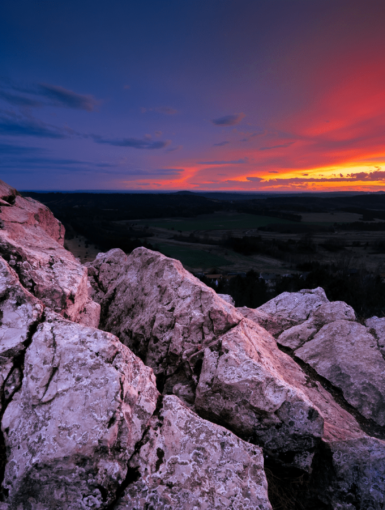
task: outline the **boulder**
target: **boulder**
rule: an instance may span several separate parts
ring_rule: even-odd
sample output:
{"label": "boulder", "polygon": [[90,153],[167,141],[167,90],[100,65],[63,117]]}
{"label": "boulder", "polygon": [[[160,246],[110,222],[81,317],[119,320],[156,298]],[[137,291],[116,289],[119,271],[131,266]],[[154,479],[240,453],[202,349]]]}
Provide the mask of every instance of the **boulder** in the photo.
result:
{"label": "boulder", "polygon": [[370,318],[365,321],[365,325],[369,328],[370,332],[377,340],[380,351],[385,360],[385,318],[379,318],[375,316]]}
{"label": "boulder", "polygon": [[21,385],[21,367],[23,362],[24,352],[30,342],[33,331],[39,322],[43,313],[43,304],[22,287],[16,274],[0,256],[0,395],[0,412]]}
{"label": "boulder", "polygon": [[305,321],[286,330],[278,336],[277,341],[279,344],[292,349],[296,349],[314,337],[314,335],[325,325],[340,320],[356,321],[355,313],[352,307],[343,302],[335,301],[337,302],[328,302],[323,304],[310,313],[310,318]]}
{"label": "boulder", "polygon": [[196,392],[195,407],[201,415],[211,420],[224,424],[240,436],[262,446],[265,452],[283,463],[310,471],[313,453],[323,434],[324,421],[318,410],[301,389],[297,387],[296,381],[286,369],[285,365],[290,365],[292,370],[300,370],[288,356],[278,350],[273,337],[260,327],[251,321],[245,320],[222,337],[219,346],[205,349],[202,370]]}
{"label": "boulder", "polygon": [[143,441],[143,445],[130,461],[130,468],[138,479],[129,484],[113,510],[154,508],[167,510],[220,509],[227,508],[237,510],[272,510],[268,498],[262,451],[256,446],[246,443],[227,430],[200,418],[190,410],[175,396],[165,396],[159,416],[154,417]]}
{"label": "boulder", "polygon": [[284,331],[284,327],[280,321],[273,316],[258,309],[253,309],[246,307],[238,307],[237,309],[244,317],[249,319],[258,324],[275,337],[277,337]]}
{"label": "boulder", "polygon": [[385,426],[385,361],[378,347],[377,340],[371,335],[366,327],[356,322],[344,320],[338,320],[322,327],[314,338],[295,351],[295,356],[307,363],[321,376],[330,381],[333,385],[341,390],[346,401],[355,408],[366,418],[372,420],[381,426]]}
{"label": "boulder", "polygon": [[235,306],[235,302],[232,296],[231,296],[227,294],[218,294],[219,298],[220,297],[228,303],[232,305],[233,306]]}
{"label": "boulder", "polygon": [[269,316],[273,317],[274,321],[280,325],[282,331],[306,321],[315,310],[323,304],[328,302],[325,292],[321,287],[314,289],[304,289],[294,293],[285,292],[274,298],[258,308],[257,309],[258,312],[263,312]]}
{"label": "boulder", "polygon": [[24,373],[21,390],[15,394],[5,411],[2,421],[2,426],[7,452],[7,461],[3,483],[11,509],[41,510],[57,508],[83,509],[88,508],[107,508],[116,499],[116,491],[126,478],[128,462],[145,432],[150,419],[156,408],[158,396],[153,372],[111,334],[70,322],[52,312],[46,312],[43,323],[39,325],[25,356]]}
{"label": "boulder", "polygon": [[85,322],[93,326],[98,326],[99,314],[99,306],[90,301],[88,288],[87,269],[78,262],[64,247],[64,227],[53,215],[47,207],[31,198],[23,198],[12,188],[0,180],[0,197],[6,204],[0,204],[0,254],[17,273],[23,286],[29,290],[45,304],[65,317],[76,322]]}
{"label": "boulder", "polygon": [[101,304],[102,310],[101,328],[114,334],[149,366],[153,368],[158,380],[159,387],[167,393],[172,393],[173,387],[177,386],[178,395],[193,403],[193,391],[198,379],[203,349],[240,322],[243,317],[235,308],[222,299],[212,290],[183,268],[182,264],[159,253],[143,248],[137,248],[127,257],[122,251],[114,250],[100,255],[89,266],[94,294]]}

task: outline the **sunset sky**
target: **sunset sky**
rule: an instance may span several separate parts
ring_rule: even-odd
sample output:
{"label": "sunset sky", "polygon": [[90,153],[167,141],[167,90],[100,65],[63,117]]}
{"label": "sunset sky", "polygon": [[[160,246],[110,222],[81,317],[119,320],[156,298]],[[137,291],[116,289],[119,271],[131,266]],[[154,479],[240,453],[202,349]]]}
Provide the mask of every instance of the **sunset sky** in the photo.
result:
{"label": "sunset sky", "polygon": [[0,4],[0,178],[22,190],[203,190],[280,191],[385,190],[385,0],[379,0],[75,0],[3,0]]}

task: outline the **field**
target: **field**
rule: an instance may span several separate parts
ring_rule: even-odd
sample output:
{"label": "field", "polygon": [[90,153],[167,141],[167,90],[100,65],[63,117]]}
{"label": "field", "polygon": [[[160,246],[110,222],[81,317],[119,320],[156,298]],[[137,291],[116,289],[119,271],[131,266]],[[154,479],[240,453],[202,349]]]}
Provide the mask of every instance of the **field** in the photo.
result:
{"label": "field", "polygon": [[154,248],[159,250],[167,256],[181,261],[184,266],[192,268],[205,270],[217,267],[233,265],[232,262],[224,257],[195,247],[162,243],[155,243]]}
{"label": "field", "polygon": [[255,229],[272,224],[290,224],[294,222],[278,218],[249,214],[235,213],[221,213],[223,212],[206,215],[200,215],[194,218],[176,218],[141,220],[140,224],[155,228],[159,228],[184,232],[195,231],[226,230],[245,229]]}

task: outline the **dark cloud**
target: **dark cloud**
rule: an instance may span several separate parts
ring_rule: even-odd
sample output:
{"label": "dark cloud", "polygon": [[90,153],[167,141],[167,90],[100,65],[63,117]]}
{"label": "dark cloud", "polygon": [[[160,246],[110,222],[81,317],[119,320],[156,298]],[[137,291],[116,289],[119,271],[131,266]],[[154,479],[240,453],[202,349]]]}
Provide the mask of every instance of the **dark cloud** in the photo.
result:
{"label": "dark cloud", "polygon": [[63,130],[43,122],[31,117],[25,117],[6,112],[0,112],[0,134],[11,136],[29,136],[45,138],[64,138],[69,135],[68,130]]}
{"label": "dark cloud", "polygon": [[248,158],[241,158],[243,159],[224,161],[225,160],[214,161],[210,161],[200,162],[197,164],[206,165],[226,165],[241,164],[245,164],[249,162]]}
{"label": "dark cloud", "polygon": [[3,143],[0,143],[0,154],[1,154],[3,158],[7,156],[17,156],[42,152],[42,149],[34,147],[22,146]]}
{"label": "dark cloud", "polygon": [[44,104],[40,101],[35,100],[35,99],[24,96],[12,94],[5,91],[0,91],[0,98],[4,99],[5,100],[9,103],[16,106],[27,107],[40,107]]}
{"label": "dark cloud", "polygon": [[96,135],[92,135],[93,139],[96,143],[122,147],[129,147],[139,149],[161,149],[166,147],[172,142],[168,140],[162,141],[154,141],[148,138],[141,139],[133,138],[109,139],[104,138]]}
{"label": "dark cloud", "polygon": [[240,114],[236,114],[224,116],[216,119],[213,119],[211,122],[216,125],[221,126],[232,126],[237,124],[241,122],[241,120],[245,117],[245,113],[238,113]]}
{"label": "dark cloud", "polygon": [[92,111],[101,103],[97,100],[91,95],[85,95],[79,94],[59,86],[47,84],[39,84],[39,95],[46,97],[52,100],[55,105],[70,108]]}
{"label": "dark cloud", "polygon": [[288,143],[272,146],[263,147],[259,148],[260,151],[269,150],[280,148],[285,148],[290,146],[295,142],[288,142]]}
{"label": "dark cloud", "polygon": [[251,177],[247,177],[247,180],[253,182],[262,182],[263,180],[262,178],[258,177],[254,176],[256,177],[249,176]]}
{"label": "dark cloud", "polygon": [[149,108],[141,108],[142,113],[150,112],[155,111],[155,112],[167,115],[174,115],[178,113],[178,110],[168,106],[159,106],[161,107]]}
{"label": "dark cloud", "polygon": [[61,86],[42,83],[29,86],[22,86],[12,82],[11,80],[1,79],[0,81],[1,85],[0,96],[2,98],[11,104],[23,107],[31,107],[54,106],[64,107],[89,111],[93,111],[101,102],[91,95],[84,95],[65,88]]}
{"label": "dark cloud", "polygon": [[229,141],[221,141],[223,142],[215,143],[214,142],[213,146],[224,146],[230,143]]}
{"label": "dark cloud", "polygon": [[258,177],[247,177],[247,180],[260,182],[262,186],[289,185],[304,185],[310,183],[329,183],[352,182],[372,182],[385,181],[385,171],[380,169],[374,171],[350,173],[345,175],[326,177],[321,174],[319,177],[304,177],[280,178],[265,180]]}

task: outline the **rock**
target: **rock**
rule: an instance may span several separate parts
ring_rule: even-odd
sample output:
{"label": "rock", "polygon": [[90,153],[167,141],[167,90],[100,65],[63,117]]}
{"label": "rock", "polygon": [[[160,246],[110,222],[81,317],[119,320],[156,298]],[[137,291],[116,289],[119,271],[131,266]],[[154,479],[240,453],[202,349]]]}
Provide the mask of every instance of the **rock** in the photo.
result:
{"label": "rock", "polygon": [[325,292],[321,287],[312,290],[306,289],[293,293],[285,292],[256,309],[259,312],[263,312],[273,317],[275,322],[279,323],[282,331],[306,321],[315,310],[323,304],[328,302]]}
{"label": "rock", "polygon": [[[92,305],[88,293],[87,269],[83,266],[63,247],[64,241],[64,227],[53,215],[47,207],[30,198],[23,198],[16,191],[1,181],[0,186],[0,198],[7,202],[7,206],[0,205],[0,254],[17,273],[23,286],[29,290],[45,304],[65,317],[77,322],[85,321],[93,326],[98,326],[98,305]],[[92,314],[86,318],[87,310]]]}
{"label": "rock", "polygon": [[227,508],[237,510],[259,509],[271,510],[267,492],[267,484],[264,472],[262,450],[256,446],[246,443],[227,430],[200,418],[187,408],[174,396],[165,396],[159,417],[154,417],[140,449],[130,462],[130,469],[137,471],[138,480],[129,485],[113,510],[154,508],[167,510],[220,509]]}
{"label": "rock", "polygon": [[325,378],[342,391],[343,395],[347,402],[355,408],[366,418],[372,420],[381,426],[385,426],[385,361],[378,347],[377,341],[369,332],[367,328],[358,323],[344,320],[338,320],[322,327],[315,337],[294,352],[296,356],[310,365],[320,375]]}
{"label": "rock", "polygon": [[225,301],[233,306],[235,306],[235,302],[231,295],[225,294],[218,294],[218,296],[222,298]]}
{"label": "rock", "polygon": [[380,351],[385,360],[385,318],[379,318],[375,316],[375,317],[370,318],[365,321],[365,325],[369,328],[371,333],[377,340]]}
{"label": "rock", "polygon": [[33,337],[31,345],[26,352],[22,387],[9,404],[2,419],[2,429],[7,450],[7,458],[3,486],[9,493],[7,502],[14,509],[42,510],[56,508],[107,508],[115,500],[117,488],[125,481],[128,462],[145,432],[150,419],[156,408],[158,395],[152,370],[146,366],[111,334],[73,323],[52,312],[48,312]]}
{"label": "rock", "polygon": [[274,339],[265,330],[245,318],[243,322],[223,336],[219,348],[205,348],[202,370],[196,393],[195,407],[202,416],[214,421],[225,424],[238,435],[264,447],[265,452],[287,464],[306,470],[310,469],[314,450],[323,434],[323,419],[318,410],[298,387],[285,368],[285,364],[296,365],[289,357],[277,349]]}
{"label": "rock", "polygon": [[37,325],[41,318],[43,311],[43,306],[38,300],[22,287],[16,274],[0,256],[0,391],[3,397],[0,400],[0,412],[2,405],[8,401],[21,385],[19,364],[22,364],[22,357],[26,348],[30,341],[33,330]]}
{"label": "rock", "polygon": [[310,312],[310,318],[304,322],[286,330],[277,338],[277,342],[281,345],[294,349],[298,348],[311,339],[324,325],[340,320],[344,320],[355,321],[356,318],[354,310],[350,306],[343,302],[335,301],[337,302],[328,302],[316,308],[314,312]]}
{"label": "rock", "polygon": [[383,510],[385,498],[385,442],[374,438],[369,437],[347,441],[339,441],[331,443],[325,446],[324,454],[315,469],[312,481],[312,486],[317,488],[317,501],[309,502],[306,508],[328,508],[348,510]]}
{"label": "rock", "polygon": [[284,327],[279,319],[278,320],[273,316],[258,309],[253,309],[246,307],[240,307],[236,309],[245,317],[249,319],[258,324],[265,329],[271,334],[275,337],[277,337],[284,331]]}
{"label": "rock", "polygon": [[213,291],[184,269],[180,262],[145,248],[137,248],[127,258],[121,251],[113,250],[105,254],[100,254],[95,261],[88,266],[92,276],[91,284],[102,307],[101,328],[114,334],[149,366],[153,368],[158,380],[159,387],[166,393],[172,393],[173,387],[177,385],[180,394],[190,394],[198,379],[200,365],[204,348],[217,341],[220,336],[239,323],[243,316]]}
{"label": "rock", "polygon": [[99,253],[92,262],[86,263],[90,283],[92,289],[90,294],[96,302],[101,303],[103,300],[107,292],[116,284],[119,279],[125,275],[129,268],[128,256],[120,249],[118,247],[117,249],[113,249],[106,253]]}

